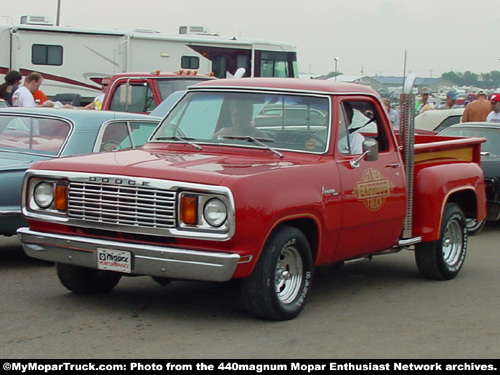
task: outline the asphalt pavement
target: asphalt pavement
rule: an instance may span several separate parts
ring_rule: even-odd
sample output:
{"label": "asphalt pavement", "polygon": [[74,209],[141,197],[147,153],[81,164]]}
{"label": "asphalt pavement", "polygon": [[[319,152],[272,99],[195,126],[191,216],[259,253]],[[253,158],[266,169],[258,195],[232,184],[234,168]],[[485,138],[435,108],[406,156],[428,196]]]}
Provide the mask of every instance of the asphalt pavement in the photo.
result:
{"label": "asphalt pavement", "polygon": [[349,263],[340,269],[322,268],[316,272],[310,299],[301,315],[295,321],[271,322],[254,319],[244,310],[236,283],[221,284],[194,282],[174,282],[164,288],[148,277],[122,278],[119,285],[109,294],[94,296],[73,295],[59,283],[52,264],[28,258],[23,252],[16,237],[0,237],[0,357],[6,359],[104,358],[237,359],[387,359],[391,358],[410,359],[420,358],[475,359],[500,357],[500,223],[489,223],[480,235],[470,237],[468,254],[464,267],[456,279],[448,281],[428,281],[419,276],[411,250]]}

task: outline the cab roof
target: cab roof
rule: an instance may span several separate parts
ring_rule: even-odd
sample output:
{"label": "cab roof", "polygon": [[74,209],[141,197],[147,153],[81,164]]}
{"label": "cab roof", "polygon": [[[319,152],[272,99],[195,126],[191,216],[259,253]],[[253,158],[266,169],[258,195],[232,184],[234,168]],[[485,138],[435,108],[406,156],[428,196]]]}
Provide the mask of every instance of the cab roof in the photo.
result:
{"label": "cab roof", "polygon": [[293,78],[239,78],[237,79],[222,79],[202,82],[188,88],[189,91],[204,89],[225,89],[271,90],[315,93],[328,94],[363,94],[379,96],[377,92],[368,86],[352,83],[326,81],[324,80],[303,79]]}

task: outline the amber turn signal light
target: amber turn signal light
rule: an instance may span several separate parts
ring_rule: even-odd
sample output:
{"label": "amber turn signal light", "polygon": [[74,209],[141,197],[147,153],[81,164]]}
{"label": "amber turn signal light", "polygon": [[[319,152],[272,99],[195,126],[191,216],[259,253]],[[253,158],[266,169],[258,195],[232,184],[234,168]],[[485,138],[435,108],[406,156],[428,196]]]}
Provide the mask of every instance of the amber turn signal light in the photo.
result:
{"label": "amber turn signal light", "polygon": [[198,198],[197,196],[185,194],[186,195],[182,195],[180,203],[180,219],[184,224],[193,225],[198,225]]}
{"label": "amber turn signal light", "polygon": [[66,211],[67,209],[67,185],[65,184],[57,184],[55,188],[54,206],[57,210],[62,211]]}

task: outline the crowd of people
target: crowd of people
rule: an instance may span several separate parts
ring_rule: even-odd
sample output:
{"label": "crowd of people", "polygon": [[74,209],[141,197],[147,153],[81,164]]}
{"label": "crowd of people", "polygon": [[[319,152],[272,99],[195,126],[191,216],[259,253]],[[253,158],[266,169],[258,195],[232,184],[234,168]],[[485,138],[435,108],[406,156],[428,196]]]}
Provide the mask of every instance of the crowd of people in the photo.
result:
{"label": "crowd of people", "polygon": [[17,107],[60,107],[69,108],[92,109],[99,110],[101,109],[105,91],[109,83],[109,78],[104,78],[101,83],[102,87],[102,93],[97,96],[91,103],[83,107],[76,107],[66,104],[56,103],[48,99],[40,87],[43,81],[43,76],[37,72],[33,72],[25,77],[23,86],[21,82],[23,78],[19,72],[15,70],[10,70],[4,77],[5,82],[0,85],[0,98],[6,101],[10,106]]}
{"label": "crowd of people", "polygon": [[[476,99],[466,105],[462,117],[462,122],[496,122],[500,123],[500,94],[496,93],[492,94],[489,99],[486,91],[481,89],[476,92]],[[420,100],[415,103],[415,116],[429,110],[442,109],[449,109],[456,108],[457,94],[453,91],[449,91],[446,96],[446,101],[437,108],[429,99],[430,92],[428,88],[422,88],[420,91]]]}
{"label": "crowd of people", "polygon": [[[6,101],[10,106],[19,107],[35,107],[40,106],[49,107],[53,107],[57,104],[49,100],[40,88],[43,81],[43,77],[40,73],[34,72],[30,73],[24,80],[24,84],[21,87],[22,76],[17,70],[10,70],[4,77],[5,81],[0,87],[0,98]],[[496,122],[500,123],[500,93],[493,93],[488,100],[487,92],[481,89],[476,92],[476,100],[467,104],[465,107],[462,118],[462,122]],[[415,114],[418,115],[429,110],[456,108],[457,95],[453,90],[447,93],[445,102],[437,107],[429,99],[430,92],[429,88],[424,87],[419,92],[420,98],[415,105]],[[94,101],[83,107],[77,107],[83,109],[90,109],[101,110],[103,100],[109,81],[109,76],[102,80],[101,87],[102,93],[95,97]],[[389,99],[384,99],[384,103],[386,107],[392,126],[397,127],[399,123],[398,117],[398,113],[391,107]],[[66,108],[76,108],[67,104],[62,106]]]}

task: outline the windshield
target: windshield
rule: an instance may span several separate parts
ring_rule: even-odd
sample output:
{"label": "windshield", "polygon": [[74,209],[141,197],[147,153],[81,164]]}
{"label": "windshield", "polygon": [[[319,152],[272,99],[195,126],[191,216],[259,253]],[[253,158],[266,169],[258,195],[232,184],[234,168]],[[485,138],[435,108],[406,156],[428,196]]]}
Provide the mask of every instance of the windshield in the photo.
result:
{"label": "windshield", "polygon": [[71,129],[69,124],[61,120],[46,118],[23,117],[15,116],[0,116],[0,150],[27,152],[42,155],[49,155],[54,156],[59,154]]}
{"label": "windshield", "polygon": [[182,140],[194,143],[206,143],[232,145],[247,145],[251,142],[252,147],[264,147],[262,142],[274,149],[315,152],[325,152],[329,135],[330,106],[328,97],[318,96],[292,95],[261,93],[219,92],[190,92],[183,98],[162,122],[152,139],[153,141]]}

